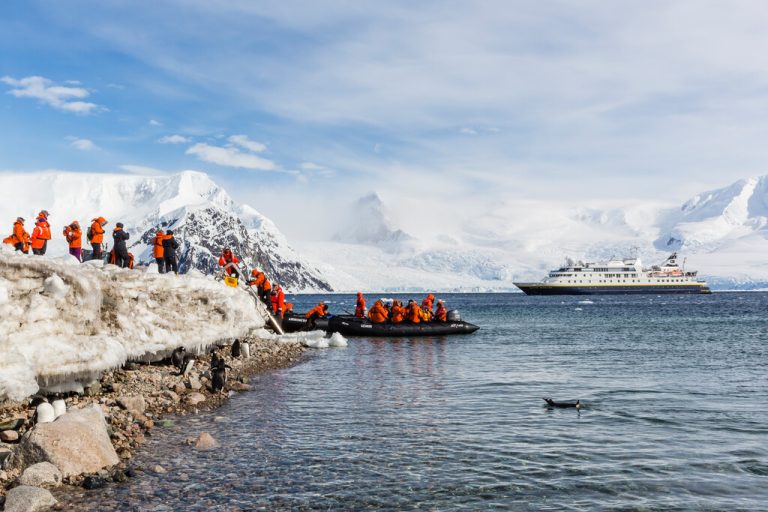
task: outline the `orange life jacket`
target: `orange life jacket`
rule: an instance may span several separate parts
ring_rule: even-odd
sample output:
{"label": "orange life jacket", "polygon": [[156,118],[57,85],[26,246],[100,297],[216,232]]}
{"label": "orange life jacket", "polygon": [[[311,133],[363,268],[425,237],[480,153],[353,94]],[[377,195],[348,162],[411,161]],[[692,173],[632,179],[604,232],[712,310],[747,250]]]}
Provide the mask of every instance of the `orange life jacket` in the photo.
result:
{"label": "orange life jacket", "polygon": [[91,229],[92,236],[90,242],[93,244],[101,244],[103,241],[103,236],[105,232],[102,226],[102,223],[106,223],[106,221],[103,217],[99,217],[92,220]]}
{"label": "orange life jacket", "polygon": [[363,318],[365,315],[366,302],[362,294],[363,293],[358,293],[355,312],[355,317]]}
{"label": "orange life jacket", "polygon": [[82,232],[78,226],[73,227],[70,225],[65,227],[63,233],[67,241],[70,248],[81,248],[82,244]]}
{"label": "orange life jacket", "polygon": [[153,250],[153,258],[159,259],[164,257],[164,251],[162,243],[166,236],[163,230],[158,230],[154,239]]}
{"label": "orange life jacket", "polygon": [[310,318],[314,315],[319,316],[324,316],[325,314],[325,310],[322,304],[318,304],[305,315],[306,318]]}
{"label": "orange life jacket", "polygon": [[368,318],[370,319],[372,323],[382,323],[386,321],[388,316],[388,313],[383,304],[380,300],[375,302],[368,314]]}
{"label": "orange life jacket", "polygon": [[406,315],[406,309],[398,302],[393,304],[391,311],[391,319],[392,323],[401,323],[405,319]]}
{"label": "orange life jacket", "polygon": [[438,304],[437,308],[435,312],[435,319],[438,321],[442,322],[446,322],[447,320],[447,310],[442,304]]}
{"label": "orange life jacket", "polygon": [[10,236],[5,238],[3,242],[11,245],[15,245],[21,242],[24,246],[24,251],[28,251],[29,239],[30,239],[29,235],[23,227],[23,223],[19,220],[14,223],[13,230],[13,234]]}
{"label": "orange life jacket", "polygon": [[413,323],[421,323],[421,310],[418,305],[414,302],[409,305],[406,312],[407,320]]}
{"label": "orange life jacket", "polygon": [[47,221],[43,220],[38,220],[32,233],[31,240],[31,244],[33,249],[41,249],[44,245],[46,240],[50,240],[51,236],[50,231],[50,227]]}

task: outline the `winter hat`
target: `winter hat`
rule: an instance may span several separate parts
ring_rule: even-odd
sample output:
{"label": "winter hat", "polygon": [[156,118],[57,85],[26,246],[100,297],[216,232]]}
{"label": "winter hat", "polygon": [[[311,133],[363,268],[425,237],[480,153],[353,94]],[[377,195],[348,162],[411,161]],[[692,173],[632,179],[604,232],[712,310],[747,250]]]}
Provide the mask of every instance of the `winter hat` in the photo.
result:
{"label": "winter hat", "polygon": [[25,222],[25,219],[22,217],[17,217],[17,221]]}
{"label": "winter hat", "polygon": [[116,222],[116,227],[123,228],[123,226],[124,228],[123,223],[119,222],[117,224]]}
{"label": "winter hat", "polygon": [[38,215],[47,219],[48,215],[49,217],[49,212],[46,210],[41,210],[41,211]]}
{"label": "winter hat", "polygon": [[167,233],[168,235],[172,235],[174,234],[173,230],[168,230]]}

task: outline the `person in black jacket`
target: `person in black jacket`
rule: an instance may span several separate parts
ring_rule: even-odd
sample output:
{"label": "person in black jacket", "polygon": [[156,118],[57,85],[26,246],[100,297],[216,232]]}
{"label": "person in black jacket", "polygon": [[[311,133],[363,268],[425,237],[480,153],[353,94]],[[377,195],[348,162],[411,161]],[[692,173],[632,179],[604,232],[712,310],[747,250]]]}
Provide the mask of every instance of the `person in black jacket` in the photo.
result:
{"label": "person in black jacket", "polygon": [[176,274],[178,274],[178,262],[176,254],[176,250],[180,247],[178,241],[174,238],[172,230],[167,230],[166,236],[162,242],[165,265],[165,271],[168,272],[172,271]]}
{"label": "person in black jacket", "polygon": [[113,249],[115,253],[115,264],[119,267],[124,268],[128,267],[130,258],[128,252],[126,242],[129,238],[129,233],[123,230],[123,223],[117,223],[115,228],[113,231],[113,238],[114,242]]}

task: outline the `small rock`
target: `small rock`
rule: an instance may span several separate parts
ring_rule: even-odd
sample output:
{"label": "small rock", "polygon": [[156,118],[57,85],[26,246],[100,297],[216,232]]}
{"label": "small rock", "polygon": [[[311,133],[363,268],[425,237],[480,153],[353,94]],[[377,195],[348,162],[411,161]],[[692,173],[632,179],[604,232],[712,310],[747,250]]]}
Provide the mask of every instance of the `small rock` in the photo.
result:
{"label": "small rock", "polygon": [[121,483],[127,481],[128,478],[125,472],[117,470],[113,473],[112,478],[113,482]]}
{"label": "small rock", "polygon": [[84,388],[84,395],[90,397],[96,396],[102,393],[102,388],[101,384],[97,381]]}
{"label": "small rock", "polygon": [[251,385],[236,381],[232,382],[229,386],[231,390],[238,391],[246,391],[251,389]]}
{"label": "small rock", "polygon": [[172,420],[168,419],[164,419],[159,421],[158,421],[157,425],[161,427],[166,428],[172,427],[174,423]]}
{"label": "small rock", "polygon": [[20,418],[16,418],[2,423],[0,423],[0,431],[12,430],[16,430],[21,427],[24,422],[24,420]]}
{"label": "small rock", "polygon": [[132,468],[127,468],[124,473],[126,477],[131,478],[133,478],[137,476],[136,471]]}
{"label": "small rock", "polygon": [[6,430],[4,431],[0,431],[0,441],[5,442],[16,442],[19,438],[19,433],[14,430]]}
{"label": "small rock", "polygon": [[82,487],[89,490],[94,489],[99,489],[105,487],[107,483],[105,479],[99,476],[94,475],[90,475],[85,477],[82,483]]}
{"label": "small rock", "polygon": [[201,389],[202,388],[202,384],[199,379],[196,375],[193,374],[189,376],[189,386],[191,390],[197,391]]}
{"label": "small rock", "polygon": [[178,395],[182,395],[186,390],[186,386],[182,383],[176,383],[173,388],[174,392]]}
{"label": "small rock", "polygon": [[209,450],[217,448],[220,444],[207,432],[202,432],[198,437],[195,442],[194,447],[199,450]]}
{"label": "small rock", "polygon": [[120,406],[127,411],[133,416],[136,417],[141,415],[145,412],[146,408],[146,402],[143,396],[137,395],[135,396],[123,396],[118,398],[117,401]]}
{"label": "small rock", "polygon": [[155,465],[152,469],[153,472],[157,474],[165,474],[167,471],[160,465]]}
{"label": "small rock", "polygon": [[62,474],[56,466],[48,462],[40,462],[26,468],[19,479],[19,484],[37,487],[56,487],[60,485],[62,481]]}
{"label": "small rock", "polygon": [[206,398],[203,394],[195,392],[189,394],[186,398],[187,401],[189,405],[196,405],[206,400]]}
{"label": "small rock", "polygon": [[55,505],[57,501],[48,490],[30,486],[22,485],[9,490],[7,494],[4,508],[5,512],[34,512],[43,511]]}
{"label": "small rock", "polygon": [[4,448],[0,447],[0,467],[2,467],[6,460],[7,459],[11,456],[13,452],[11,450]]}
{"label": "small rock", "polygon": [[172,402],[177,403],[181,400],[178,394],[173,391],[169,390],[164,390],[163,395],[172,401]]}
{"label": "small rock", "polygon": [[124,370],[129,371],[135,371],[139,369],[139,365],[137,363],[133,362],[126,362],[123,367]]}

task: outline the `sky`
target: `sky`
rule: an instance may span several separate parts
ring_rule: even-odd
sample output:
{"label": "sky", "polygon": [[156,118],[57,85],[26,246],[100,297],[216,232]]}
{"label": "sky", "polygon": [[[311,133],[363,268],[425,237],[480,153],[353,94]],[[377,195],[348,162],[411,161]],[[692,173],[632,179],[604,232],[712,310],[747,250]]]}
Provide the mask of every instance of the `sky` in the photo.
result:
{"label": "sky", "polygon": [[659,202],[681,203],[695,193],[729,184],[739,178],[768,173],[768,71],[763,56],[768,45],[768,3],[761,1],[513,1],[226,0],[113,0],[108,2],[13,0],[4,2],[0,25],[0,170],[19,172],[46,170],[155,174],[191,169],[207,172],[237,200],[247,202],[274,220],[290,237],[326,236],[345,206],[371,192],[378,192],[399,224],[449,222],[460,215],[465,219],[505,201],[549,201],[572,204]]}

